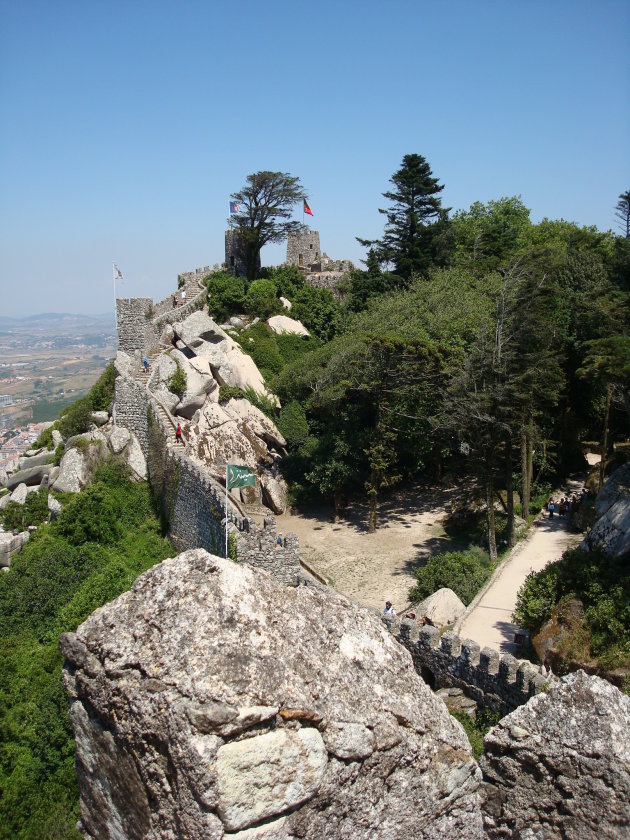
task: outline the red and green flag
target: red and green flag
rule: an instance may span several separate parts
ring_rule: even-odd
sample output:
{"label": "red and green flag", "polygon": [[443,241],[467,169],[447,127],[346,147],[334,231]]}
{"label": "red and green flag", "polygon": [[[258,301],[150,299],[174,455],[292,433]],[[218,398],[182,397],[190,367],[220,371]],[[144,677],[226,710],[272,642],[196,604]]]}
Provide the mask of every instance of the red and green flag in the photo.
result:
{"label": "red and green flag", "polygon": [[313,216],[312,210],[306,200],[304,198],[303,205],[304,203],[303,212],[306,214]]}

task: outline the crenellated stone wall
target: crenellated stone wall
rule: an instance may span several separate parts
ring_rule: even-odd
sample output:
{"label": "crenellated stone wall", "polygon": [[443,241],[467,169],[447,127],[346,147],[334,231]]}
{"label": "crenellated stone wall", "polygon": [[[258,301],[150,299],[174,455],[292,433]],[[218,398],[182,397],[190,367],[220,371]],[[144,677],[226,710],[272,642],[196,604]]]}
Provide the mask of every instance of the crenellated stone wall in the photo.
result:
{"label": "crenellated stone wall", "polygon": [[505,715],[527,702],[532,697],[544,689],[547,681],[530,662],[516,659],[508,654],[502,656],[495,650],[487,647],[481,650],[478,643],[447,632],[440,636],[440,631],[436,627],[422,626],[410,619],[382,619],[393,634],[410,652],[416,670],[432,688],[454,687],[460,688],[480,705]]}
{"label": "crenellated stone wall", "polygon": [[[183,450],[168,447],[173,435],[165,410],[144,385],[127,376],[118,376],[115,383],[116,401],[116,422],[132,431],[137,437],[147,462],[149,480],[152,490],[160,505],[162,517],[168,528],[171,540],[178,551],[201,547],[214,554],[223,556],[225,551],[225,490],[203,467],[188,457]],[[260,529],[248,518],[242,515],[229,503],[227,519],[228,532],[236,532],[236,561],[266,569],[284,584],[296,585],[301,567],[297,535],[289,534],[282,542],[282,547],[278,547],[275,520],[271,518],[265,520],[264,528]]]}

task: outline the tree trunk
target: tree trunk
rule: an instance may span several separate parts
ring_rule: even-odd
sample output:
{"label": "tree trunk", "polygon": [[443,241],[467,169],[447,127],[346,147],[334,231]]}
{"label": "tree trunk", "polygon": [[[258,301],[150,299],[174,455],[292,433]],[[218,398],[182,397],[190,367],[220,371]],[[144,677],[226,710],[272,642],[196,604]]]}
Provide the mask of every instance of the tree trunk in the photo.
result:
{"label": "tree trunk", "polygon": [[507,506],[507,523],[506,527],[507,533],[507,543],[510,548],[514,545],[514,499],[513,478],[512,473],[513,465],[512,442],[509,436],[506,442],[506,484]]}
{"label": "tree trunk", "polygon": [[368,533],[373,533],[376,531],[377,523],[378,496],[375,489],[368,492],[369,498],[369,510]]}
{"label": "tree trunk", "polygon": [[604,483],[605,465],[608,452],[609,423],[610,417],[611,395],[611,387],[610,383],[607,383],[606,388],[606,396],[605,415],[602,441],[601,448],[601,457],[599,471],[600,489],[602,488]]}
{"label": "tree trunk", "polygon": [[488,545],[491,562],[495,564],[498,558],[496,544],[496,534],[494,504],[494,484],[492,474],[489,474],[486,481],[487,518],[488,528]]}
{"label": "tree trunk", "polygon": [[530,494],[530,481],[528,451],[528,434],[524,427],[521,434],[521,498],[522,516],[526,521],[529,514]]}

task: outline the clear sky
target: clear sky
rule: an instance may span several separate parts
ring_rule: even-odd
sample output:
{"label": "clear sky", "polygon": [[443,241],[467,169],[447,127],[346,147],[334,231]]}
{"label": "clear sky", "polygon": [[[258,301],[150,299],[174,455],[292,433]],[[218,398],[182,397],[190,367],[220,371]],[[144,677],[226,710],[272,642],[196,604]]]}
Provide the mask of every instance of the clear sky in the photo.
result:
{"label": "clear sky", "polygon": [[[544,217],[568,219],[605,230],[613,227],[616,197],[630,188],[630,3],[621,0],[426,2],[421,0],[284,2],[266,0],[161,2],[157,0],[0,0],[0,314],[20,316],[45,311],[98,313],[113,309],[111,262],[116,261],[126,277],[120,293],[160,298],[173,289],[178,272],[222,261],[229,196],[243,185],[247,174],[268,168],[298,175],[307,191],[323,249],[332,257],[360,260],[364,253],[354,236],[377,237],[382,233],[382,195],[405,153],[423,154],[444,187],[443,203],[456,210],[503,196],[521,195],[535,222]],[[279,246],[263,250],[263,264],[282,263],[285,249]]]}

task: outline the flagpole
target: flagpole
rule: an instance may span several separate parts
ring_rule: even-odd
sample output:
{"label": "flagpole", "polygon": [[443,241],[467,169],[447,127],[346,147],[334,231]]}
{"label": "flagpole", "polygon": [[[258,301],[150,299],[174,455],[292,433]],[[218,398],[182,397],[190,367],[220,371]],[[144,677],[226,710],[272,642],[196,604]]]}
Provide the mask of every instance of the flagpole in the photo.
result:
{"label": "flagpole", "polygon": [[116,274],[115,265],[116,264],[112,263],[113,276],[114,294],[114,308],[115,320],[116,334],[117,332],[117,305],[116,300],[117,302],[116,293]]}
{"label": "flagpole", "polygon": [[228,557],[228,465],[229,461],[226,461],[226,480],[225,485],[226,489],[225,502],[225,554],[226,560]]}

